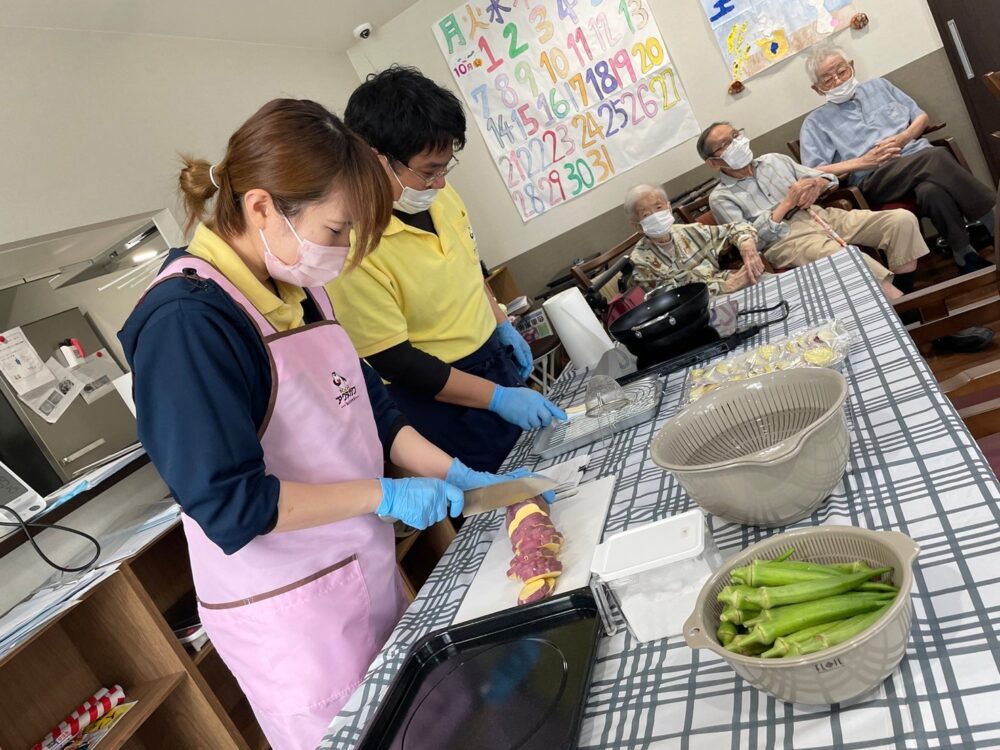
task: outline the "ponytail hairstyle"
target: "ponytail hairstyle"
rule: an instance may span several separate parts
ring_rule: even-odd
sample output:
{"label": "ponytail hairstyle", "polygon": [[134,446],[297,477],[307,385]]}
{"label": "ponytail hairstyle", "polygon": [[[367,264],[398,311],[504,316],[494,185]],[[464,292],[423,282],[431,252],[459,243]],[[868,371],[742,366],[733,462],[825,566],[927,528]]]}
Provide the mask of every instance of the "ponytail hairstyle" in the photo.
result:
{"label": "ponytail hairstyle", "polygon": [[351,267],[355,266],[378,245],[391,216],[392,194],[387,175],[369,146],[345,126],[341,120],[318,103],[309,100],[275,99],[266,104],[246,121],[230,138],[224,158],[214,166],[205,160],[182,154],[183,167],[179,176],[179,188],[186,212],[185,234],[209,213],[208,203],[214,197],[215,201],[206,224],[226,240],[246,232],[247,222],[243,210],[242,196],[251,189],[263,189],[269,193],[278,211],[290,218],[298,214],[305,205],[324,200],[333,189],[343,192],[354,223],[354,249],[351,255]]}

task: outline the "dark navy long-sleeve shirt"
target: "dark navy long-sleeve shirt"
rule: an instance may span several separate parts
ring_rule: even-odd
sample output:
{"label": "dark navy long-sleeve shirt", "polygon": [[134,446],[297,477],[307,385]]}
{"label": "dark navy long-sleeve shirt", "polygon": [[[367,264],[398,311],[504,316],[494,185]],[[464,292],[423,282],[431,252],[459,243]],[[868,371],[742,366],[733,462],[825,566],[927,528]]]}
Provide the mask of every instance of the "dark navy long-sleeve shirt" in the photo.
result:
{"label": "dark navy long-sleeve shirt", "polygon": [[[139,438],[176,500],[212,541],[230,555],[259,535],[270,532],[276,524],[280,485],[278,478],[267,474],[258,432],[267,410],[272,385],[270,365],[264,343],[250,319],[216,283],[196,279],[176,278],[160,282],[139,302],[119,334],[133,377]],[[361,363],[381,443],[387,453],[406,420],[390,398],[379,376],[365,362]],[[307,323],[320,315],[311,301],[305,307]],[[166,263],[184,255],[183,250],[173,250]]]}

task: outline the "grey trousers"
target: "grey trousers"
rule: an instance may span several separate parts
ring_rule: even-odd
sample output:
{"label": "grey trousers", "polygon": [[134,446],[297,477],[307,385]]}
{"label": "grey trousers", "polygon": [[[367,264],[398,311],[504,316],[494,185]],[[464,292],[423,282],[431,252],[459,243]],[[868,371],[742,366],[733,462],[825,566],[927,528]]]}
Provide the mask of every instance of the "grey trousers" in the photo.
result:
{"label": "grey trousers", "polygon": [[[868,174],[859,186],[870,202],[877,204],[888,203],[914,196],[921,216],[929,218],[940,234],[948,241],[958,265],[964,265],[963,257],[970,247],[969,235],[965,227],[966,221],[974,221],[986,215],[994,205],[996,195],[959,164],[946,149],[937,147],[923,149],[913,154],[895,159]],[[995,228],[987,227],[992,234]]]}

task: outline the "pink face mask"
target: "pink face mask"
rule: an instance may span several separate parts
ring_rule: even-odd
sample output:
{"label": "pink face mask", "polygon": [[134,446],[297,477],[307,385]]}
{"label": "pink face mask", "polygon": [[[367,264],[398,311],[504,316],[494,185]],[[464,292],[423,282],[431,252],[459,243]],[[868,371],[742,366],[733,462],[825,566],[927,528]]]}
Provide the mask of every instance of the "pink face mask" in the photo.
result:
{"label": "pink face mask", "polygon": [[297,260],[292,264],[287,264],[271,252],[263,231],[259,229],[265,248],[265,267],[272,278],[304,288],[321,287],[338,277],[344,266],[351,247],[347,246],[324,246],[301,238],[287,218],[283,217],[299,243]]}

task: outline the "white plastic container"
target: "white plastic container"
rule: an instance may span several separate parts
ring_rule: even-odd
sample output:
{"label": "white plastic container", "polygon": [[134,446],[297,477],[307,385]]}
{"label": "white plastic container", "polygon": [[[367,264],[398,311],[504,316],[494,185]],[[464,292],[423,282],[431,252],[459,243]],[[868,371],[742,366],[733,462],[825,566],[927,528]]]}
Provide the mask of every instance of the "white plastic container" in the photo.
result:
{"label": "white plastic container", "polygon": [[612,634],[618,630],[606,609],[605,590],[611,590],[634,636],[642,643],[682,634],[685,621],[693,611],[703,585],[722,564],[722,559],[714,540],[708,532],[703,512],[696,509],[615,535],[597,547],[592,560],[591,571],[596,577],[592,584],[600,606],[606,629]]}

